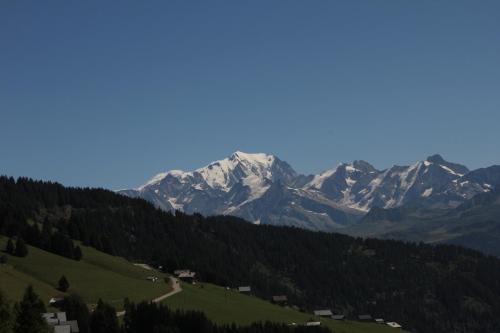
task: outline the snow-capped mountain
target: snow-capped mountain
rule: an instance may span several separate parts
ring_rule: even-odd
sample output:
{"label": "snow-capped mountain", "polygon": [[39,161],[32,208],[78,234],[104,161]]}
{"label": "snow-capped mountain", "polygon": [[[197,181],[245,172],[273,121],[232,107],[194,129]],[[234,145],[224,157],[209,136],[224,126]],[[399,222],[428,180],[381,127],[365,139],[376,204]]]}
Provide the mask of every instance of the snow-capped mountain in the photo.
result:
{"label": "snow-capped mountain", "polygon": [[271,155],[265,154],[250,154],[237,151],[228,158],[213,162],[206,166],[190,172],[174,170],[156,175],[145,184],[137,189],[133,190],[124,190],[119,192],[126,195],[145,198],[161,208],[168,210],[176,209],[191,212],[201,212],[205,214],[230,214],[241,206],[259,198],[268,190],[273,183],[290,184],[297,176],[296,172],[286,163]]}
{"label": "snow-capped mountain", "polygon": [[315,175],[306,176],[297,174],[289,164],[272,155],[243,153],[238,151],[226,158],[190,172],[174,170],[158,174],[138,189],[118,191],[128,196],[141,197],[166,210],[181,210],[191,213],[236,215],[258,224],[290,225],[317,230],[333,230],[347,226],[357,221],[373,207],[392,208],[408,204],[432,207],[454,207],[477,194],[487,192],[500,185],[500,167],[491,167],[470,172],[465,166],[445,161],[440,155],[434,155],[408,166],[394,166],[385,170],[378,170],[367,162],[359,161],[341,164],[334,168]]}

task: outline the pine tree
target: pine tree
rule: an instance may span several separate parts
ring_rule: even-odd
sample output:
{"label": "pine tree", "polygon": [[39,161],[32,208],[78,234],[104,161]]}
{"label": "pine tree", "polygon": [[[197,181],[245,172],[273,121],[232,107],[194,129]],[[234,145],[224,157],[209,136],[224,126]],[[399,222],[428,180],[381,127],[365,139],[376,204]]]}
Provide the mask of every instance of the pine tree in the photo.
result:
{"label": "pine tree", "polygon": [[79,295],[72,294],[71,296],[65,297],[62,306],[62,310],[66,312],[68,320],[77,320],[79,328],[80,333],[89,333],[89,324],[90,314],[86,304],[83,300]]}
{"label": "pine tree", "polygon": [[74,250],[74,259],[78,261],[80,261],[82,258],[82,252],[80,247],[78,246],[76,246]]}
{"label": "pine tree", "polygon": [[51,242],[52,232],[52,226],[48,219],[49,218],[45,218],[42,228],[40,239],[40,245],[42,249],[46,250],[50,250],[52,246]]}
{"label": "pine tree", "polygon": [[46,322],[41,315],[42,313],[46,312],[45,306],[38,296],[34,291],[32,286],[28,286],[20,303],[16,305],[16,320],[14,329],[14,333],[49,333],[50,330]]}
{"label": "pine tree", "polygon": [[92,333],[119,333],[120,329],[119,328],[118,320],[116,316],[116,311],[113,307],[108,304],[104,303],[100,298],[95,309],[92,313],[90,319],[90,327]]}
{"label": "pine tree", "polygon": [[9,238],[9,239],[6,246],[5,252],[11,255],[13,255],[15,250],[14,245],[14,244],[11,238]]}
{"label": "pine tree", "polygon": [[12,316],[11,309],[10,305],[8,301],[1,290],[0,291],[0,333],[11,333],[12,331]]}
{"label": "pine tree", "polygon": [[22,238],[18,237],[16,244],[15,255],[21,257],[26,257],[28,254],[28,250],[25,242]]}
{"label": "pine tree", "polygon": [[66,277],[64,275],[59,279],[58,284],[58,290],[63,291],[61,292],[66,292],[69,288],[69,283]]}

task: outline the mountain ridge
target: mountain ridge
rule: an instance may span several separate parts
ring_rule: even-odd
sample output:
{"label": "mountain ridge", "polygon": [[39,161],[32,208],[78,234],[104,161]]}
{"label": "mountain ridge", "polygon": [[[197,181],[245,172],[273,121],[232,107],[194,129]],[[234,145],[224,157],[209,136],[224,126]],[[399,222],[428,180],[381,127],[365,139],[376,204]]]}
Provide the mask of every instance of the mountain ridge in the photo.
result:
{"label": "mountain ridge", "polygon": [[478,194],[488,192],[500,184],[500,165],[471,171],[463,165],[446,161],[441,155],[435,154],[407,166],[396,165],[380,171],[368,162],[361,160],[341,164],[315,175],[303,175],[298,173],[286,162],[271,154],[236,152],[229,156],[192,171],[173,170],[157,174],[139,188],[116,191],[127,196],[144,198],[163,210],[180,210],[190,213],[200,213],[206,215],[235,215],[257,224],[290,225],[315,230],[332,231],[354,224],[374,207],[388,209],[410,204],[428,207],[441,208],[455,207]]}
{"label": "mountain ridge", "polygon": [[433,243],[446,243],[464,246],[489,254],[500,257],[500,225],[499,221],[500,211],[500,190],[498,189],[476,195],[455,208],[427,210],[423,208],[414,206],[404,206],[390,209],[374,208],[357,223],[343,230],[347,234],[355,236],[399,239],[407,241]]}

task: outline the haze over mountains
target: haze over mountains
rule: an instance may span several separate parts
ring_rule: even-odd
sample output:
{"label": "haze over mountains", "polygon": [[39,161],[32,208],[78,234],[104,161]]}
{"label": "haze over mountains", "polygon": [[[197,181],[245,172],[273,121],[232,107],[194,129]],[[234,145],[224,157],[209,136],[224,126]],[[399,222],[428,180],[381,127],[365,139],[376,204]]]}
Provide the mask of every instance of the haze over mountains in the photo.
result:
{"label": "haze over mountains", "polygon": [[439,155],[434,155],[408,166],[394,166],[385,170],[378,170],[366,161],[359,160],[349,163],[344,163],[316,175],[300,175],[287,163],[272,155],[260,153],[252,154],[237,151],[228,157],[193,171],[173,170],[158,174],[139,188],[119,191],[123,195],[143,198],[165,210],[181,210],[189,213],[198,212],[205,215],[235,215],[257,224],[290,225],[315,230],[331,231],[344,229],[358,223],[374,207],[386,209],[408,206],[430,209],[449,209],[457,207],[478,194],[490,192],[500,184],[500,166],[495,166],[470,171],[466,166],[446,161]]}

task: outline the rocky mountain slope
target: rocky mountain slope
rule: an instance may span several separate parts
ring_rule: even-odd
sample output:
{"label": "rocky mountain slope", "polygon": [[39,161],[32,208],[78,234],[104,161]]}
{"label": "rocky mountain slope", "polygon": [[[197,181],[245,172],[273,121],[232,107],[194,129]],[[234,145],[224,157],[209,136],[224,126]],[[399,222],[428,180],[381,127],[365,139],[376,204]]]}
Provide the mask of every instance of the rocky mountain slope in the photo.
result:
{"label": "rocky mountain slope", "polygon": [[127,196],[144,198],[164,210],[180,210],[190,213],[197,212],[207,215],[236,215],[257,224],[290,225],[315,230],[336,230],[352,225],[358,221],[373,207],[389,209],[406,205],[422,207],[443,209],[456,207],[477,194],[489,192],[500,184],[500,165],[472,171],[462,165],[445,161],[440,155],[434,155],[408,166],[394,166],[385,170],[378,170],[367,162],[357,161],[342,164],[316,175],[300,175],[287,163],[272,155],[243,153],[238,151],[226,158],[190,172],[173,170],[158,174],[139,188],[117,191]]}
{"label": "rocky mountain slope", "polygon": [[405,206],[389,209],[374,208],[357,223],[343,230],[343,232],[357,236],[398,239],[410,241],[422,241],[428,243],[450,243],[465,246],[500,257],[500,190],[495,190],[477,195],[455,208],[439,209],[431,209],[414,206]]}

